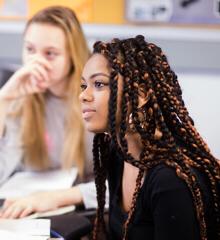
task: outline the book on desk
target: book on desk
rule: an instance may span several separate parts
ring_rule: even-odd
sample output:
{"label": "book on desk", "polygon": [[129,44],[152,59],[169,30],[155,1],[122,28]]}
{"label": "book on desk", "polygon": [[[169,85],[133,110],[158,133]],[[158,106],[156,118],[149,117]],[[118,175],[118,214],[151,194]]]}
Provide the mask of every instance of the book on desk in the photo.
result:
{"label": "book on desk", "polygon": [[50,219],[0,219],[0,239],[21,240],[47,240],[50,236],[50,231],[51,223]]}

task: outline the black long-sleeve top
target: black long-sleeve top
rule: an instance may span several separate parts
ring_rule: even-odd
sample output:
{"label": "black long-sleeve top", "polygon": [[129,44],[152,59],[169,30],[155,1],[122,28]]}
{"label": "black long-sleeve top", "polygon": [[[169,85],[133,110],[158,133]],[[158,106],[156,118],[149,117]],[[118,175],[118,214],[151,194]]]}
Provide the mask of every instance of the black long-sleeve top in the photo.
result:
{"label": "black long-sleeve top", "polygon": [[[192,196],[190,191],[185,182],[177,176],[174,169],[163,164],[159,164],[149,171],[145,178],[137,200],[135,213],[128,230],[128,240],[200,240],[200,231]],[[112,161],[109,165],[109,185],[110,197],[109,226],[111,239],[117,240],[122,239],[123,225],[126,219],[127,215],[121,208],[121,188],[123,168],[124,161],[118,157],[110,160]],[[196,174],[201,185],[205,202],[206,221],[208,232],[208,240],[217,240],[215,226],[213,216],[213,205],[206,178],[196,170]]]}

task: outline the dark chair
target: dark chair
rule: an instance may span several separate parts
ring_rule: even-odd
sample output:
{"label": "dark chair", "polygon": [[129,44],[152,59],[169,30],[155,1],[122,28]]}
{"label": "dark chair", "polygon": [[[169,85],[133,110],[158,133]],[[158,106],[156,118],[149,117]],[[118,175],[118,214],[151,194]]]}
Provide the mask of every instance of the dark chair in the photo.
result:
{"label": "dark chair", "polygon": [[66,240],[79,240],[83,237],[89,234],[92,230],[92,225],[88,218],[81,216],[75,212],[74,211],[69,213],[57,216],[50,217],[51,221],[51,229],[56,232],[60,235]]}
{"label": "dark chair", "polygon": [[13,74],[19,67],[21,65],[13,63],[7,61],[3,61],[1,58],[0,63],[0,88],[4,85]]}

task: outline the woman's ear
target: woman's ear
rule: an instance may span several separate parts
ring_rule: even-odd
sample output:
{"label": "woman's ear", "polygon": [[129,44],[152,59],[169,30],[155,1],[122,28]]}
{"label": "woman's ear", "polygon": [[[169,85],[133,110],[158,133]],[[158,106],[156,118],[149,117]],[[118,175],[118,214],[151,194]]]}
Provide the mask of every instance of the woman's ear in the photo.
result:
{"label": "woman's ear", "polygon": [[138,108],[140,108],[146,104],[150,98],[150,96],[148,92],[148,90],[147,92],[144,84],[142,84],[139,86],[138,93],[138,103],[139,101],[138,106]]}

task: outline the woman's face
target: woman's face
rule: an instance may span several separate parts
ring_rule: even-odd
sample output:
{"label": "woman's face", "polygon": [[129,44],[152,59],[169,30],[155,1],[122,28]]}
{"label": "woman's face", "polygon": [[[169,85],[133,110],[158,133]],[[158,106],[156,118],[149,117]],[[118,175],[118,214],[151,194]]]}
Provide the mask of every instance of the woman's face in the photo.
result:
{"label": "woman's face", "polygon": [[109,78],[110,72],[108,66],[108,62],[105,57],[100,54],[94,54],[88,61],[85,66],[83,70],[82,77],[82,81],[81,85],[82,91],[80,95],[80,99],[82,106],[82,114],[85,124],[87,130],[95,133],[99,133],[107,131],[108,121],[108,103],[110,94],[109,83]]}
{"label": "woman's face", "polygon": [[49,78],[51,83],[51,88],[57,85],[61,85],[66,84],[70,69],[71,65],[70,60],[70,56],[69,56],[66,44],[66,38],[64,32],[61,28],[49,24],[37,23],[32,23],[27,29],[25,33],[24,39],[23,54],[23,63],[25,64],[34,59],[35,60],[40,63],[42,60],[47,61],[51,68],[49,71],[47,68]]}

